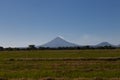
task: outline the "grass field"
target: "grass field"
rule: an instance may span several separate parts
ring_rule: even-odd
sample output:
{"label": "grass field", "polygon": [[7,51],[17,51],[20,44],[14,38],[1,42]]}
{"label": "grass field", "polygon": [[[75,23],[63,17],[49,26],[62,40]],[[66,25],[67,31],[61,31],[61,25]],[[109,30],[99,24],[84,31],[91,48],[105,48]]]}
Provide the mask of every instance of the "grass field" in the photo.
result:
{"label": "grass field", "polygon": [[[120,80],[120,59],[116,60],[96,60],[98,58],[120,58],[120,49],[115,49],[113,50],[45,50],[27,51],[1,51],[0,54],[0,77],[1,79],[16,80],[37,80],[41,79],[52,80],[56,79],[65,80],[106,80]],[[85,60],[81,60],[81,58],[85,58]],[[54,79],[49,79],[49,77],[52,78]],[[51,60],[51,59],[55,59],[56,60]],[[64,59],[68,59],[69,60],[64,60]],[[88,60],[86,59],[89,58]],[[95,61],[94,59],[95,58]],[[89,60],[90,59],[92,60]]]}

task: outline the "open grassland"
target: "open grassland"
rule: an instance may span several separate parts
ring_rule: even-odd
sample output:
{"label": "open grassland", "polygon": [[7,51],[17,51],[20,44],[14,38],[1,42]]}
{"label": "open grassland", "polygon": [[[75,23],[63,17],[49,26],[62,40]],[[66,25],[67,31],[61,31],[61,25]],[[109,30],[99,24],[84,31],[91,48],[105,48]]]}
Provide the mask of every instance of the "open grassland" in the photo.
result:
{"label": "open grassland", "polygon": [[0,54],[0,75],[1,79],[16,80],[37,80],[41,79],[52,80],[56,79],[65,80],[106,80],[120,80],[120,49],[116,49],[112,50],[44,50],[26,51],[1,51]]}

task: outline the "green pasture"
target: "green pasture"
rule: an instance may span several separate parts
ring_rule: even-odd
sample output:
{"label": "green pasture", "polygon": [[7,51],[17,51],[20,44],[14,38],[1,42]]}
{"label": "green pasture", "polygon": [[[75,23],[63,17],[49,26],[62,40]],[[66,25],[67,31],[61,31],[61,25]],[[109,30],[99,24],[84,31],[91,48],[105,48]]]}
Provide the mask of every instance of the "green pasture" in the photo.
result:
{"label": "green pasture", "polygon": [[[52,61],[46,60],[42,61],[38,60],[33,61],[31,60],[24,60],[24,59],[29,58],[27,59],[31,58],[35,59],[36,58],[41,58],[45,59],[50,58],[56,59],[63,58],[84,58],[98,58],[103,57],[105,58],[110,57],[114,58],[115,57],[120,57],[120,49],[115,49],[111,50],[43,50],[25,51],[1,51],[0,54],[0,78],[9,79],[20,79],[24,78],[27,79],[31,79],[35,80],[44,78],[49,77],[59,79],[61,78],[67,80],[71,80],[79,78],[91,78],[91,79],[96,77],[103,78],[120,78],[120,60],[114,61],[104,61],[97,60],[99,61],[93,60],[88,60],[84,61],[78,60],[77,61],[71,60],[63,61],[65,60],[59,61],[60,60]],[[12,60],[8,60],[11,59],[20,59],[18,58],[23,58],[23,59],[22,61]]]}

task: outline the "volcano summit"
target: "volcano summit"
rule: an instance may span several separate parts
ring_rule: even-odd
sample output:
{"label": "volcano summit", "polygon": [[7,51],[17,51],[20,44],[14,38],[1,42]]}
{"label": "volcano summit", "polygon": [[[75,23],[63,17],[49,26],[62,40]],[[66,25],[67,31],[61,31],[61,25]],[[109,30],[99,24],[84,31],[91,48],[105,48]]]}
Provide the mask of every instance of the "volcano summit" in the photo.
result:
{"label": "volcano summit", "polygon": [[40,46],[41,47],[48,47],[52,48],[65,47],[74,47],[78,46],[78,45],[65,40],[61,37],[56,37],[56,38],[47,43]]}

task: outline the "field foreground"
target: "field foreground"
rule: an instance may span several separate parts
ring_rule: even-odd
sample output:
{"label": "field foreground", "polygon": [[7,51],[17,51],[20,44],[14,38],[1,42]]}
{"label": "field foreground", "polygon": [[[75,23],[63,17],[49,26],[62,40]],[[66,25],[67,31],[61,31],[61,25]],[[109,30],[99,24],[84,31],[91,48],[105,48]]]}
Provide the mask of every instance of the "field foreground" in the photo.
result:
{"label": "field foreground", "polygon": [[114,50],[45,50],[27,51],[1,51],[0,54],[0,80],[6,80],[4,79],[13,80],[120,80],[120,49],[116,49]]}

